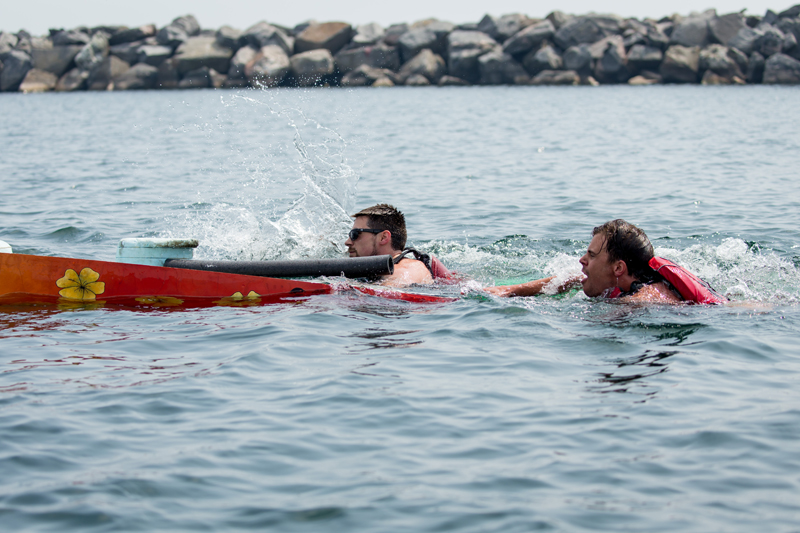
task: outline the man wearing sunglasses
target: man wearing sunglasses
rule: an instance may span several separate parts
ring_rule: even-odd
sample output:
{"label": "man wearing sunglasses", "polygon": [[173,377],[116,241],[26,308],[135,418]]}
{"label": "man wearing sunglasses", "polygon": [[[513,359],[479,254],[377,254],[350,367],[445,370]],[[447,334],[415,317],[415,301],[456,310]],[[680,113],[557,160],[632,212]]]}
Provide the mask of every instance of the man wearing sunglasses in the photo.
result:
{"label": "man wearing sunglasses", "polygon": [[407,237],[404,214],[389,204],[379,204],[362,210],[354,215],[354,223],[345,242],[350,257],[363,257],[383,255],[391,255],[395,262],[393,274],[383,277],[381,282],[386,285],[394,287],[401,287],[413,284],[427,284],[433,282],[431,272],[422,261],[405,256],[404,252]]}

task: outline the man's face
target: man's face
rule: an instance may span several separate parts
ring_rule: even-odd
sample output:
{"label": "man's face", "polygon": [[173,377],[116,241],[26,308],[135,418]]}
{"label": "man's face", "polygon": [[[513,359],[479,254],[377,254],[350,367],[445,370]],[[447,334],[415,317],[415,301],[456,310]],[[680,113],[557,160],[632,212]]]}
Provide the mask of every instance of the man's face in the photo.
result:
{"label": "man's face", "polygon": [[[378,242],[381,234],[376,234],[362,231],[354,241],[348,237],[344,244],[348,247],[348,252],[350,257],[366,257],[379,255],[378,250]],[[369,217],[358,217],[354,220],[353,229],[368,229],[367,221]]]}
{"label": "man's face", "polygon": [[587,276],[582,282],[584,292],[587,296],[594,297],[602,295],[606,289],[617,287],[617,278],[614,272],[614,264],[609,259],[608,253],[605,247],[605,236],[598,234],[593,237],[585,255],[579,261],[583,265],[582,272]]}

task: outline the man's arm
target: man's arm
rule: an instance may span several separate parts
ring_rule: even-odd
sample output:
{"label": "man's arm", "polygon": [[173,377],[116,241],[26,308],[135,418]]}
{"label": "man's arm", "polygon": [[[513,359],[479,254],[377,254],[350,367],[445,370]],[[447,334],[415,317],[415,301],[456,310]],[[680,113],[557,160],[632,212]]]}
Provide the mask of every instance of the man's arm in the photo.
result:
{"label": "man's arm", "polygon": [[[486,287],[484,290],[497,296],[504,297],[521,297],[538,295],[542,293],[545,287],[557,277],[555,275],[550,277],[544,278],[521,284],[504,286]],[[579,282],[582,276],[577,276],[566,280],[555,289],[557,293],[565,292]]]}

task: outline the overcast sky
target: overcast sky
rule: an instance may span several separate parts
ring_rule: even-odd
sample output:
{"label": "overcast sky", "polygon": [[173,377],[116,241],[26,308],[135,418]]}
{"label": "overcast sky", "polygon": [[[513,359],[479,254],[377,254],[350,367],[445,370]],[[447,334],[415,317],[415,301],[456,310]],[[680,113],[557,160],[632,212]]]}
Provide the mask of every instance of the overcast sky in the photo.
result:
{"label": "overcast sky", "polygon": [[761,15],[768,9],[780,12],[793,4],[775,4],[766,0],[657,0],[653,3],[630,0],[555,0],[546,2],[525,0],[406,0],[395,2],[367,2],[355,0],[297,0],[293,1],[229,0],[224,2],[205,0],[136,0],[121,2],[117,0],[6,0],[0,12],[0,30],[15,32],[24,29],[35,35],[46,34],[49,28],[72,28],[78,26],[117,25],[137,26],[149,23],[164,26],[177,16],[193,13],[203,28],[217,28],[225,24],[242,29],[262,20],[289,26],[311,19],[322,21],[344,21],[355,25],[375,21],[385,26],[397,22],[409,22],[432,17],[456,23],[477,22],[486,13],[498,16],[507,13],[523,13],[533,17],[543,17],[556,8],[567,13],[582,14],[593,11],[641,18],[648,17],[657,18],[674,13],[686,14],[714,7],[721,14],[747,9],[747,13]]}

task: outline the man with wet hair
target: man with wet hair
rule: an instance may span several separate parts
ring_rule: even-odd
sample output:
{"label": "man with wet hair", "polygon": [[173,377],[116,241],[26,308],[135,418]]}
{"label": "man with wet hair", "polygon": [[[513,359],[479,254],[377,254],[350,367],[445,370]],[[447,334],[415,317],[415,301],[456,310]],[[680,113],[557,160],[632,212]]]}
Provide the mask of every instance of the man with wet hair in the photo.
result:
{"label": "man with wet hair", "polygon": [[382,255],[391,255],[395,262],[393,274],[382,277],[381,283],[393,287],[401,287],[413,284],[428,284],[433,282],[431,272],[422,261],[405,256],[404,252],[407,238],[406,228],[404,215],[396,208],[388,204],[379,204],[365,209],[353,215],[354,223],[345,242],[350,257],[362,257]]}
{"label": "man with wet hair", "polygon": [[[585,254],[580,260],[583,276],[566,281],[556,288],[559,293],[581,283],[585,295],[592,297],[624,298],[629,301],[648,301],[666,303],[677,303],[684,301],[678,292],[665,280],[648,265],[654,254],[653,247],[645,233],[637,227],[621,219],[616,219],[594,228],[591,241]],[[487,291],[498,296],[510,297],[517,296],[530,296],[539,294],[556,278],[554,276],[517,285],[493,287],[487,287]]]}

